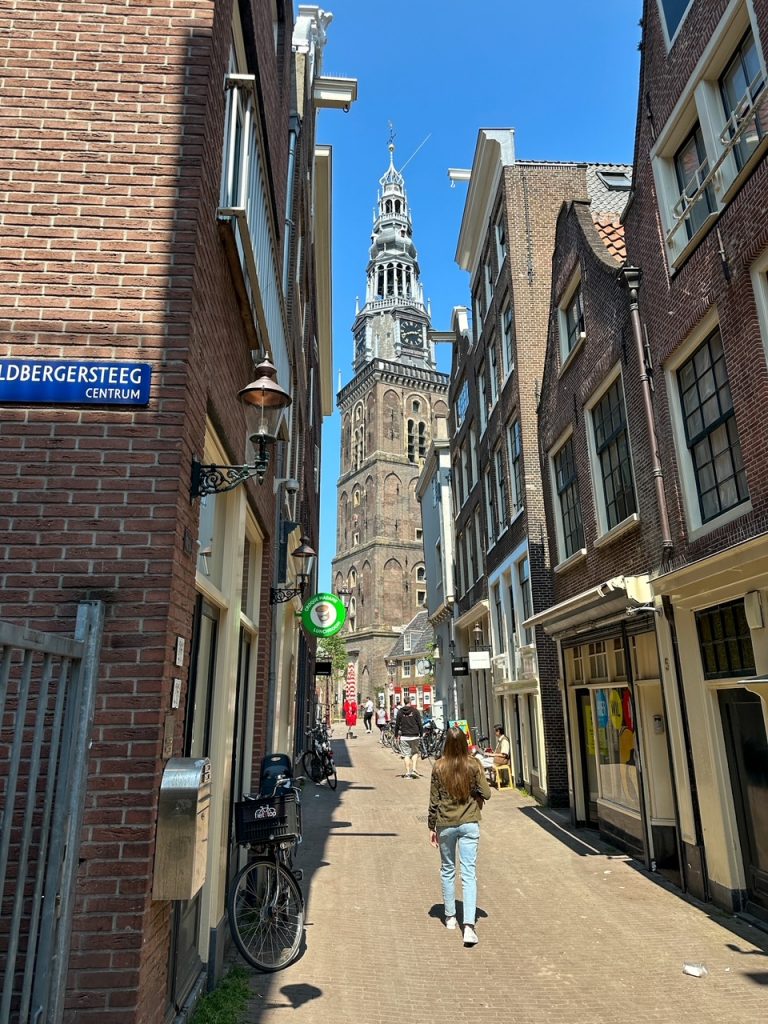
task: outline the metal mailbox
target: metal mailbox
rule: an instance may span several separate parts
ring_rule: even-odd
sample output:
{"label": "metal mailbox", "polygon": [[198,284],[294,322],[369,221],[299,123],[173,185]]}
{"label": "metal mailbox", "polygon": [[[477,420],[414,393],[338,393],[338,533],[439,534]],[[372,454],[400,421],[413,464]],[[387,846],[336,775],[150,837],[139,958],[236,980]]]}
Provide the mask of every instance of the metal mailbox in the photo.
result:
{"label": "metal mailbox", "polygon": [[199,890],[205,882],[209,824],[211,773],[209,758],[170,758],[166,765],[161,782],[158,811],[153,886],[153,900],[190,900]]}

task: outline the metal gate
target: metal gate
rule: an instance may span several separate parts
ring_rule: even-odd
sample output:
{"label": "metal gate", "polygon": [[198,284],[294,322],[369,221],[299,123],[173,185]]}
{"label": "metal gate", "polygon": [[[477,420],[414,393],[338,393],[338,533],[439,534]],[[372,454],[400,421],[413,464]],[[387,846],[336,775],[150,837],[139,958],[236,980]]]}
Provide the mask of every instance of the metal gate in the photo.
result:
{"label": "metal gate", "polygon": [[87,766],[104,612],[101,601],[79,604],[74,639],[0,622],[0,948],[5,952],[0,997],[0,1021],[22,1024],[58,1024],[63,1014],[75,884],[85,792]]}

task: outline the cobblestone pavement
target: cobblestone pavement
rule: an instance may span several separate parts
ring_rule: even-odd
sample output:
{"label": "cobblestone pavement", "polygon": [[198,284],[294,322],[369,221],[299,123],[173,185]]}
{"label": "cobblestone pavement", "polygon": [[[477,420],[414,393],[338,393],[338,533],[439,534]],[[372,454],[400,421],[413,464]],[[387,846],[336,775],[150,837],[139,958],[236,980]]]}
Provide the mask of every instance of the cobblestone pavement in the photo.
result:
{"label": "cobblestone pavement", "polygon": [[[563,816],[546,811],[516,791],[496,792],[484,809],[478,866],[478,947],[464,949],[460,931],[450,932],[443,927],[437,852],[429,846],[426,819],[430,762],[423,762],[426,778],[401,779],[402,761],[361,730],[353,741],[333,740],[340,774],[337,792],[308,784],[303,793],[304,835],[298,862],[304,869],[307,900],[306,950],[296,964],[274,975],[253,974],[248,1024],[376,1024],[380,1021],[459,1022],[493,1018],[506,1024],[611,1024],[615,1022],[662,1022],[666,1024],[764,1024],[768,1018],[768,935],[738,920],[695,906],[645,875],[634,863],[587,832],[570,832]],[[682,974],[684,961],[706,964],[709,974],[701,979]]]}

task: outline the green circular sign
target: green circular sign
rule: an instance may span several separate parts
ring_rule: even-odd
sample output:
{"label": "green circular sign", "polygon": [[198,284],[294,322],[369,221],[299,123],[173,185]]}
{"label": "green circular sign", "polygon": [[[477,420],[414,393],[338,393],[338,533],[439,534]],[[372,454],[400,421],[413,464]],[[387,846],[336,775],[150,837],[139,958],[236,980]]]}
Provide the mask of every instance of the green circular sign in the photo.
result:
{"label": "green circular sign", "polygon": [[343,603],[336,595],[327,593],[316,593],[303,606],[301,614],[302,624],[306,631],[315,637],[331,637],[340,631],[345,623],[347,614]]}

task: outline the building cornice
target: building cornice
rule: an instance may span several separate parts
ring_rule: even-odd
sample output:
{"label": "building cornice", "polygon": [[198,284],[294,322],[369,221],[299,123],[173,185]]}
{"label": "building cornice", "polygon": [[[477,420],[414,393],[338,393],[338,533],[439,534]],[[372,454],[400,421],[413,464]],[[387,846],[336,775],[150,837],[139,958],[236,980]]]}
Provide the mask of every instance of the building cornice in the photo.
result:
{"label": "building cornice", "polygon": [[348,383],[337,393],[337,405],[340,409],[343,404],[356,397],[361,392],[367,390],[372,382],[377,380],[403,387],[419,387],[423,389],[428,386],[434,391],[448,393],[449,375],[435,370],[393,363],[385,360],[375,359],[368,364]]}
{"label": "building cornice", "polygon": [[514,129],[483,129],[479,130],[455,258],[456,263],[464,270],[473,273],[478,263],[485,240],[491,213],[503,167],[515,164]]}

